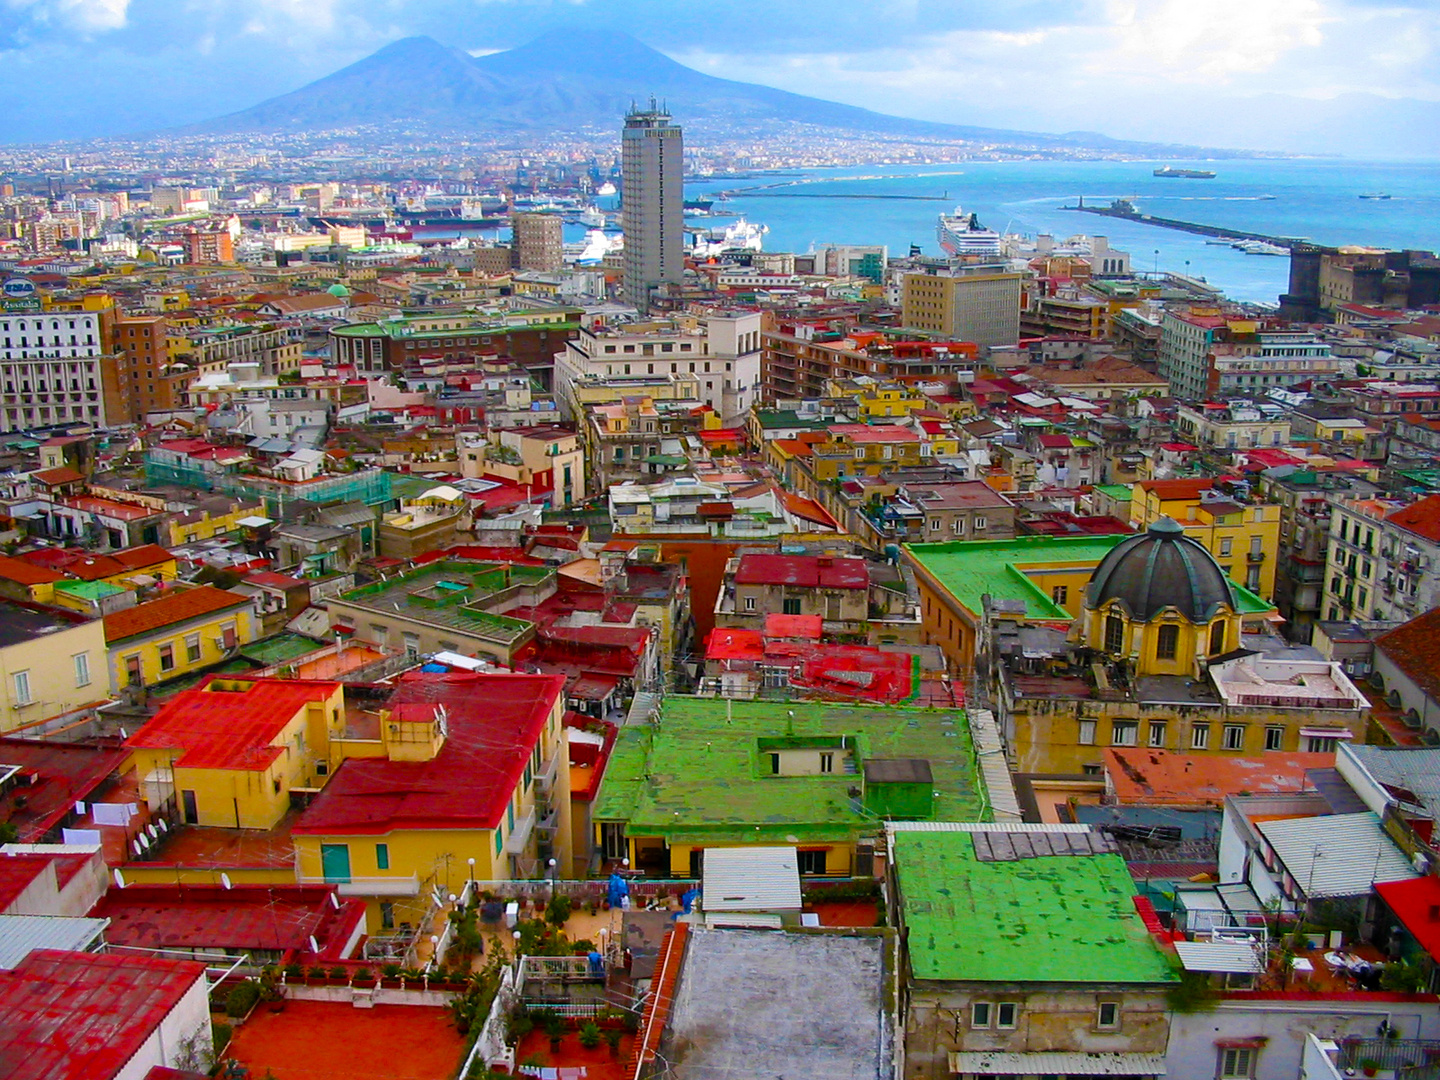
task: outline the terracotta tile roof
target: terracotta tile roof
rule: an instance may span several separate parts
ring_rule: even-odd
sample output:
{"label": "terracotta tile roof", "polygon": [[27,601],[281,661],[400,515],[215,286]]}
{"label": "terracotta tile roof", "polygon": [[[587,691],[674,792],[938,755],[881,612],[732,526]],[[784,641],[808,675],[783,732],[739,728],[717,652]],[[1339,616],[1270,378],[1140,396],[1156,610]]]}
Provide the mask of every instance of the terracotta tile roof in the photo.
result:
{"label": "terracotta tile roof", "polygon": [[70,562],[60,564],[65,573],[80,580],[93,581],[129,572],[135,572],[173,560],[174,556],[158,545],[151,544],[109,553],[83,553]]}
{"label": "terracotta tile roof", "polygon": [[0,555],[0,579],[26,585],[46,584],[63,580],[63,575],[15,557]]}
{"label": "terracotta tile roof", "polygon": [[1252,794],[1293,793],[1307,789],[1306,771],[1333,765],[1334,754],[1296,753],[1286,755],[1226,756],[1211,754],[1189,754],[1157,749],[1111,749],[1104,750],[1105,765],[1114,794],[1120,803],[1157,804],[1220,805],[1227,796],[1243,792]]}
{"label": "terracotta tile roof", "polygon": [[71,483],[83,480],[83,474],[66,466],[62,466],[38,471],[31,474],[31,478],[49,486]]}
{"label": "terracotta tile roof", "polygon": [[1376,646],[1431,698],[1440,699],[1440,608],[1436,608],[1402,625],[1379,636],[1376,640]]}
{"label": "terracotta tile roof", "polygon": [[107,643],[112,643],[206,615],[250,604],[252,599],[206,585],[196,588],[173,591],[158,599],[104,616],[103,621]]}
{"label": "terracotta tile roof", "polygon": [[1386,516],[1388,521],[1429,540],[1440,542],[1440,495],[1431,495]]}

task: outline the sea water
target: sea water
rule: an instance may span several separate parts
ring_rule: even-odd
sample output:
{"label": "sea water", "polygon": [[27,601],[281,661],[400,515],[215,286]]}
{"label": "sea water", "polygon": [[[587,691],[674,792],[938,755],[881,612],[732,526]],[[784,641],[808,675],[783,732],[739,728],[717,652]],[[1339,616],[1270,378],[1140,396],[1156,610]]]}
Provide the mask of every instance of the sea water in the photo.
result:
{"label": "sea water", "polygon": [[[1031,235],[1050,233],[1059,240],[1075,234],[1106,235],[1112,247],[1129,251],[1135,271],[1167,270],[1202,277],[1234,299],[1274,303],[1286,287],[1289,258],[1246,254],[1198,235],[1063,209],[1083,195],[1086,205],[1107,205],[1115,198],[1129,198],[1144,213],[1243,231],[1309,239],[1324,244],[1431,250],[1440,249],[1440,163],[1381,163],[1326,159],[1100,162],[1022,161],[808,170],[736,180],[709,180],[686,184],[686,198],[713,198],[721,190],[735,193],[715,207],[768,226],[765,250],[804,252],[819,244],[886,244],[892,257],[905,255],[913,243],[929,255],[942,255],[936,236],[937,216],[961,207],[988,228]],[[1216,171],[1215,179],[1156,178],[1152,170],[1162,165]],[[926,196],[922,199],[876,199],[764,197],[764,192],[812,195],[842,194]],[[1359,199],[1362,192],[1390,194],[1387,200]],[[731,219],[721,217],[708,220],[718,227]]]}

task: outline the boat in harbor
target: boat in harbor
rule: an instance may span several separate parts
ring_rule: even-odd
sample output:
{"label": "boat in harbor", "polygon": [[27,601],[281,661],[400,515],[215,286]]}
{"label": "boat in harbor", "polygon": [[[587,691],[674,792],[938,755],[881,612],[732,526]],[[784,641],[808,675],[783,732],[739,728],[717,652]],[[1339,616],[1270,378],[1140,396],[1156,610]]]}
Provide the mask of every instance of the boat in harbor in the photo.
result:
{"label": "boat in harbor", "polygon": [[750,223],[742,217],[722,228],[696,230],[691,255],[698,259],[712,258],[728,252],[758,252],[763,250],[763,236],[770,231],[767,225]]}
{"label": "boat in harbor", "polygon": [[1380,192],[1359,193],[1358,198],[1364,200],[1388,200],[1392,198],[1391,194]]}
{"label": "boat in harbor", "polygon": [[1235,248],[1251,255],[1280,256],[1289,256],[1291,252],[1288,248],[1265,241],[1253,239],[1249,240],[1241,240],[1233,244]]}
{"label": "boat in harbor", "polygon": [[1153,177],[1164,178],[1213,179],[1218,175],[1213,171],[1197,169],[1177,169],[1167,165],[1153,170]]}
{"label": "boat in harbor", "polygon": [[942,249],[952,256],[1000,255],[1002,238],[998,232],[982,227],[976,214],[967,214],[957,206],[953,214],[941,214],[938,219],[937,238]]}

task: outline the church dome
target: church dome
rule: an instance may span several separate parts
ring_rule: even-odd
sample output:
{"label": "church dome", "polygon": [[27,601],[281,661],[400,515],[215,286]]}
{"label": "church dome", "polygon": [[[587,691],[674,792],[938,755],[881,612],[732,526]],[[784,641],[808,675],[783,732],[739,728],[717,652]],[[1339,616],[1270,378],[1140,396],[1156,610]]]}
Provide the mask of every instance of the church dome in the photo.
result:
{"label": "church dome", "polygon": [[1087,606],[1096,610],[1111,601],[1118,601],[1132,619],[1145,622],[1165,608],[1173,607],[1192,623],[1204,623],[1213,618],[1220,604],[1234,609],[1235,604],[1230,583],[1213,556],[1198,543],[1185,535],[1182,526],[1167,516],[1153,523],[1144,534],[1128,538],[1110,551],[1098,565],[1088,586]]}
{"label": "church dome", "polygon": [[326,289],[328,294],[337,298],[345,298],[351,296],[351,290],[343,284],[337,283]]}

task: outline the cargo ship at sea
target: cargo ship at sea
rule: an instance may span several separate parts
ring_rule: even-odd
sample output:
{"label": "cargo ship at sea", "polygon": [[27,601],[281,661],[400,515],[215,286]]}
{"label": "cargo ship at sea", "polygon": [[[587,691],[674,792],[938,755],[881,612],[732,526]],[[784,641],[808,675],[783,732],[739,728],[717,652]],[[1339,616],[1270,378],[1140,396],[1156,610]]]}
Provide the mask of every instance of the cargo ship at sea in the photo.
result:
{"label": "cargo ship at sea", "polygon": [[1212,179],[1218,175],[1213,171],[1197,169],[1179,169],[1167,166],[1153,170],[1153,177],[1165,178]]}
{"label": "cargo ship at sea", "polygon": [[941,214],[938,219],[937,238],[942,249],[952,256],[998,256],[1001,252],[1001,237],[999,233],[980,225],[977,215],[964,213],[958,206],[952,214]]}

